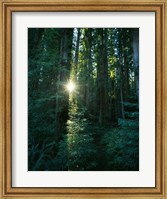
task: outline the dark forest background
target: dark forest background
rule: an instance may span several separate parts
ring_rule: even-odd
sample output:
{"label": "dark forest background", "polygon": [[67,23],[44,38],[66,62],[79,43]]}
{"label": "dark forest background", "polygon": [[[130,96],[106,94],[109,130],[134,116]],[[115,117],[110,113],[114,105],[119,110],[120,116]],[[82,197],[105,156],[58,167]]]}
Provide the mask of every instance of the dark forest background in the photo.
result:
{"label": "dark forest background", "polygon": [[[139,170],[139,29],[133,28],[29,28],[28,31],[28,170],[35,171],[131,171]],[[71,92],[66,88],[69,81],[73,82],[75,89]]]}

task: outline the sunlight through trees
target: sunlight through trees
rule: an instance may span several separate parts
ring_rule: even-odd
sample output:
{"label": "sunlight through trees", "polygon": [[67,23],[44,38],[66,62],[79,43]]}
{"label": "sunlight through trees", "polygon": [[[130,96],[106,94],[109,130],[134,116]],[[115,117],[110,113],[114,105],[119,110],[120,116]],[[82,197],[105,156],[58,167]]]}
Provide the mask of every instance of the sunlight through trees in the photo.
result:
{"label": "sunlight through trees", "polygon": [[135,171],[139,170],[139,28],[29,28],[28,31],[28,170],[33,171]]}
{"label": "sunlight through trees", "polygon": [[67,84],[66,87],[66,88],[70,93],[74,91],[75,91],[76,87],[75,83],[70,80]]}

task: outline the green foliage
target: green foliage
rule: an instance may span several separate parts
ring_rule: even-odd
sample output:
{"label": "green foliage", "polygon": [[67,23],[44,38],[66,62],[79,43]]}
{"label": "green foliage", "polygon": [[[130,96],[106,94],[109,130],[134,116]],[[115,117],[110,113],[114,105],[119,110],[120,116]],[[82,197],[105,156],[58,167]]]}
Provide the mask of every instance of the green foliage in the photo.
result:
{"label": "green foliage", "polygon": [[[139,109],[138,98],[136,88],[138,69],[134,65],[132,43],[132,31],[128,28],[29,28],[28,31],[28,169],[34,171],[62,171],[69,170],[74,171],[107,170],[137,170],[139,161],[138,157]],[[73,80],[76,84],[76,90],[69,93],[66,88],[66,84],[69,80]]]}
{"label": "green foliage", "polygon": [[139,118],[139,112],[134,112],[136,111],[132,112],[126,112],[125,110],[125,117],[131,119],[135,118]]}
{"label": "green foliage", "polygon": [[29,139],[29,143],[28,158],[29,156],[28,166],[29,170],[36,171],[40,171],[44,170],[46,171],[51,170],[55,170],[56,166],[55,161],[54,163],[54,158],[57,152],[58,148],[58,146],[55,140],[52,139],[54,138],[48,138],[41,144],[43,145],[35,144],[34,145],[32,140],[31,143]]}
{"label": "green foliage", "polygon": [[106,157],[108,166],[108,170],[115,171],[119,171],[123,170],[126,171],[135,170],[133,171],[139,170],[139,135],[138,128],[113,128],[104,135],[102,142],[104,144],[105,148]]}
{"label": "green foliage", "polygon": [[138,109],[138,104],[137,103],[125,102],[123,103],[125,107],[134,109]]}
{"label": "green foliage", "polygon": [[59,162],[63,165],[63,170],[81,171],[88,170],[94,170],[97,164],[95,158],[94,159],[96,152],[96,148],[92,134],[91,129],[89,126],[89,122],[86,118],[82,118],[84,115],[84,113],[80,113],[77,115],[76,113],[76,117],[73,116],[73,120],[68,120],[67,123],[67,130],[68,134],[64,136],[64,140],[60,142],[60,149],[58,155]]}
{"label": "green foliage", "polygon": [[118,125],[122,127],[138,127],[139,125],[139,121],[137,120],[126,120],[119,118],[118,121]]}

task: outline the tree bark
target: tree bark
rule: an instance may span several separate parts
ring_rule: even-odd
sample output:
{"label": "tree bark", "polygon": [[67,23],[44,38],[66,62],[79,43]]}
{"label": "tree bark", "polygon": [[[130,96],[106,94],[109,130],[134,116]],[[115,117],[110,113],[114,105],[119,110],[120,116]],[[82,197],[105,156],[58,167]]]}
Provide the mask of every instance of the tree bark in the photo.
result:
{"label": "tree bark", "polygon": [[[121,109],[121,113],[122,119],[125,119],[124,107],[124,103],[123,88],[123,70],[122,72],[123,69],[121,65],[120,64],[119,70],[120,84],[120,97]],[[125,58],[123,57],[122,57],[123,59]]]}
{"label": "tree bark", "polygon": [[135,74],[136,90],[136,94],[139,100],[139,71],[138,73],[139,69],[139,30],[138,28],[134,28],[133,30],[132,28],[132,40],[133,56],[133,62],[135,69]]}
{"label": "tree bark", "polygon": [[77,79],[78,67],[78,63],[79,49],[80,37],[81,33],[80,28],[77,28],[77,37],[75,50],[75,54],[74,67],[74,75],[75,75],[74,79]]}
{"label": "tree bark", "polygon": [[98,37],[99,35],[100,45],[98,51],[98,58],[99,56],[97,72],[98,74],[98,80],[97,78],[98,84],[98,89],[99,107],[99,124],[101,125],[107,120],[108,114],[108,90],[107,92],[108,84],[108,68],[107,51],[107,29],[101,29],[97,32],[99,32]]}

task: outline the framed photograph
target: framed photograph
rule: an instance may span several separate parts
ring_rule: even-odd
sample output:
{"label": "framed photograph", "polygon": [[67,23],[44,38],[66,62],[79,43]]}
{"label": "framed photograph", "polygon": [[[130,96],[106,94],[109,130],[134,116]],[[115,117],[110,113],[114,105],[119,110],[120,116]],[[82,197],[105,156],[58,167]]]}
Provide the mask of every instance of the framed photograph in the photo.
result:
{"label": "framed photograph", "polygon": [[166,159],[165,155],[166,147],[165,121],[166,115],[165,99],[166,77],[166,42],[165,38],[166,24],[166,1],[143,1],[139,2],[127,1],[123,3],[119,1],[77,1],[40,0],[36,2],[25,0],[1,1],[1,24],[0,40],[2,45],[0,49],[1,73],[1,132],[0,141],[1,145],[0,152],[2,162],[0,176],[2,186],[0,187],[1,198],[94,198],[166,198]]}

